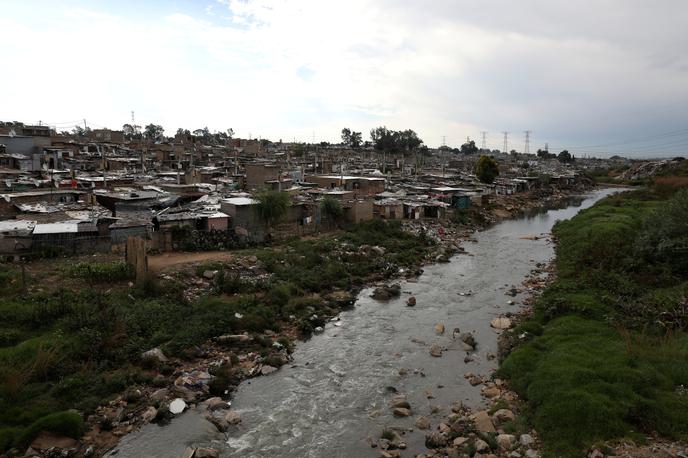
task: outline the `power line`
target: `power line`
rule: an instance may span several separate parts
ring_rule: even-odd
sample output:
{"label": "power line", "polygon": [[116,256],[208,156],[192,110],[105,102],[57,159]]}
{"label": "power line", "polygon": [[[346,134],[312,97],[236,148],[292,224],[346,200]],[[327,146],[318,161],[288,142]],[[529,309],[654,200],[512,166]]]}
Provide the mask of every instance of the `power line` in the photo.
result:
{"label": "power line", "polygon": [[636,143],[641,143],[664,137],[671,137],[684,135],[688,135],[688,129],[681,129],[677,130],[649,136],[609,143],[596,145],[574,146],[570,148],[580,148],[578,149],[590,148],[594,149],[599,148]]}

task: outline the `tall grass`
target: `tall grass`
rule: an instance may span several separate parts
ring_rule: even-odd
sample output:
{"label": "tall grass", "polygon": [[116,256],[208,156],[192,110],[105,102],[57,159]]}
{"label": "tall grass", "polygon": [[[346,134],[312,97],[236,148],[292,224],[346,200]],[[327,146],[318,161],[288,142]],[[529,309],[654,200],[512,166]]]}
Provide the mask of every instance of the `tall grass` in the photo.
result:
{"label": "tall grass", "polygon": [[558,277],[536,303],[533,316],[520,326],[515,332],[530,331],[531,338],[508,356],[499,370],[500,375],[511,379],[514,387],[529,403],[530,419],[544,440],[546,457],[582,457],[585,449],[598,441],[621,437],[643,440],[643,433],[656,432],[677,439],[688,439],[688,397],[681,394],[680,387],[688,384],[688,339],[681,325],[669,327],[662,323],[668,312],[675,312],[688,294],[688,283],[682,266],[660,257],[637,255],[643,239],[665,225],[673,223],[667,209],[677,215],[683,214],[674,207],[683,201],[679,195],[666,202],[664,194],[651,191],[638,191],[607,198],[568,221],[557,224],[554,231],[559,241],[556,261]]}

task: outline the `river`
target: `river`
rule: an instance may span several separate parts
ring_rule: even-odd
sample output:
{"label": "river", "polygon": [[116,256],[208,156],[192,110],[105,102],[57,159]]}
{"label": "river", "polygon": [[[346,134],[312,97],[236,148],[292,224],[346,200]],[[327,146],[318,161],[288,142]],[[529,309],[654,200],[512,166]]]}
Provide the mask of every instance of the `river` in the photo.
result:
{"label": "river", "polygon": [[[476,409],[483,404],[479,386],[473,387],[462,377],[465,372],[487,375],[496,368],[497,362],[486,358],[487,353],[497,353],[497,332],[489,326],[490,320],[501,313],[518,311],[522,297],[508,297],[504,292],[520,285],[537,263],[547,263],[555,253],[546,236],[535,240],[522,237],[547,235],[557,220],[567,219],[618,189],[604,189],[567,201],[565,208],[537,212],[526,217],[505,221],[475,234],[475,242],[464,242],[466,253],[454,256],[450,263],[429,265],[417,280],[401,282],[402,294],[399,299],[383,302],[371,300],[369,288],[361,291],[354,308],[340,314],[340,327],[329,323],[323,333],[297,345],[291,364],[270,375],[243,382],[233,397],[232,409],[240,413],[243,422],[225,436],[220,434],[193,409],[163,427],[150,424],[124,438],[110,456],[165,458],[180,456],[187,445],[220,448],[222,457],[377,457],[367,439],[378,439],[385,426],[412,427],[418,415],[429,415],[434,424],[447,415],[446,409],[431,415],[431,406],[447,407],[457,399]],[[388,403],[392,395],[388,386],[407,396],[413,411],[412,418],[393,418]],[[465,363],[460,341],[451,338],[454,327],[474,334],[478,343],[473,362]],[[416,430],[405,435],[408,446],[405,457],[424,452],[424,432]],[[430,357],[429,346],[435,342],[447,349],[441,358]],[[418,299],[415,307],[406,307],[406,299],[412,294]],[[436,335],[435,326],[443,323],[447,331],[442,335]]]}

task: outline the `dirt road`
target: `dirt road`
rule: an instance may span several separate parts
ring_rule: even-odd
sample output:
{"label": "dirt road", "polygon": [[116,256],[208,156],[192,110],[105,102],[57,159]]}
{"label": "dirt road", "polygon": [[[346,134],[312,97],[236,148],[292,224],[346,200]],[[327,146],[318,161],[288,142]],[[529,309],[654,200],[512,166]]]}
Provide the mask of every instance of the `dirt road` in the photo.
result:
{"label": "dirt road", "polygon": [[168,268],[185,264],[212,261],[226,261],[230,260],[234,257],[230,252],[224,251],[210,251],[208,252],[179,252],[165,253],[148,257],[148,266],[151,271],[158,272]]}

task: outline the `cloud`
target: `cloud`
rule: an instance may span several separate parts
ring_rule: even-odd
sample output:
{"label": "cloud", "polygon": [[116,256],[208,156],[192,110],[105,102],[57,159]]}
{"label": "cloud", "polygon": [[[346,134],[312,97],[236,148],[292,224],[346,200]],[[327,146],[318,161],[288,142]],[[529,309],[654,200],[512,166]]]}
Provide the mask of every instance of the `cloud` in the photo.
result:
{"label": "cloud", "polygon": [[[501,147],[500,130],[510,130],[516,146],[523,130],[533,130],[533,145],[575,146],[655,134],[677,128],[688,113],[688,87],[684,84],[688,65],[688,38],[681,20],[688,16],[688,4],[681,1],[606,0],[573,2],[488,0],[481,2],[442,0],[424,3],[408,0],[351,0],[343,3],[306,0],[210,0],[197,10],[178,10],[161,3],[151,14],[137,15],[120,8],[114,11],[83,6],[70,9],[52,4],[44,9],[14,8],[0,20],[0,39],[13,44],[4,55],[20,71],[0,73],[0,84],[15,88],[0,108],[1,119],[52,120],[87,118],[114,128],[127,121],[132,109],[143,122],[161,123],[171,132],[178,127],[224,129],[232,126],[238,135],[307,140],[319,139],[336,141],[344,125],[364,132],[382,123],[393,129],[414,128],[429,145],[439,145],[444,135],[454,145],[487,129],[492,147]],[[50,88],[38,93],[26,90],[32,87]]]}

